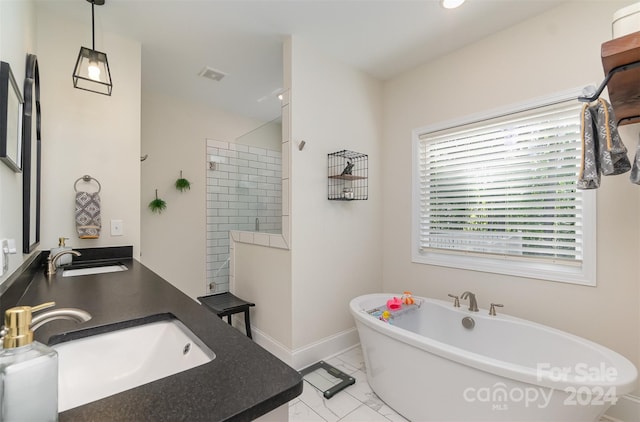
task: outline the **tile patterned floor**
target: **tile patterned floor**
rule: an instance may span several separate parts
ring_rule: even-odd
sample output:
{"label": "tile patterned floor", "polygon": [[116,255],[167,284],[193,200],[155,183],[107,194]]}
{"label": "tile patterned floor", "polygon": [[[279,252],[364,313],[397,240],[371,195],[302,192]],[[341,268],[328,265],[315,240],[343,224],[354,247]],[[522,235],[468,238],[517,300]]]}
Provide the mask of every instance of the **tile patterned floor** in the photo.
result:
{"label": "tile patterned floor", "polygon": [[[379,399],[367,383],[364,361],[361,349],[359,346],[326,361],[327,363],[352,376],[356,379],[356,383],[346,388],[328,400],[323,397],[322,393],[305,381],[302,394],[289,404],[289,422],[366,422],[371,421],[392,422],[409,422]],[[599,422],[607,422],[612,420],[604,417]]]}
{"label": "tile patterned floor", "polygon": [[327,363],[352,376],[356,379],[356,383],[346,388],[328,400],[323,397],[322,393],[305,381],[302,394],[290,403],[289,410],[289,422],[324,422],[349,421],[353,422],[376,421],[386,422],[391,421],[406,422],[407,420],[394,411],[378,398],[367,383],[363,356],[359,346],[333,358],[326,360]]}

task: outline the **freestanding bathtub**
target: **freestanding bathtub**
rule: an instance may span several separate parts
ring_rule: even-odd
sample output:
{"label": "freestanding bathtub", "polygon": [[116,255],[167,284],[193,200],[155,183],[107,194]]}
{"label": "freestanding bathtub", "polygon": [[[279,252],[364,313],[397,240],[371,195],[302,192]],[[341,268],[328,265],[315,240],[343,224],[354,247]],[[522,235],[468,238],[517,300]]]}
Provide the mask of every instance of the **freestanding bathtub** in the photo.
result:
{"label": "freestanding bathtub", "polygon": [[[596,421],[621,395],[634,391],[638,372],[632,363],[617,353],[585,339],[539,324],[502,314],[491,317],[486,309],[471,313],[464,304],[456,309],[452,302],[416,297],[414,305],[403,305],[386,320],[380,319],[380,313],[386,309],[386,301],[398,294],[371,294],[354,298],[350,303],[350,310],[355,319],[365,361],[368,382],[376,394],[388,405],[411,421]],[[461,321],[468,316],[465,325],[473,324],[473,328],[465,328]]]}

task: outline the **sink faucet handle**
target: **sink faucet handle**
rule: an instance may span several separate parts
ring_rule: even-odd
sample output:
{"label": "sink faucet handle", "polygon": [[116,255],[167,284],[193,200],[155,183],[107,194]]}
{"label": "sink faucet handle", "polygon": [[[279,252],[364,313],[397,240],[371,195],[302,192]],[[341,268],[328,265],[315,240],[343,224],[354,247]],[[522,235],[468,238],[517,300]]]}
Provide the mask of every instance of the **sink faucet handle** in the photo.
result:
{"label": "sink faucet handle", "polygon": [[55,306],[56,303],[54,302],[46,302],[32,307],[31,306],[31,310],[32,314],[39,311],[50,308]]}
{"label": "sink faucet handle", "polygon": [[504,307],[504,305],[502,304],[498,304],[492,303],[491,302],[490,307],[489,315],[494,316],[498,315],[497,314],[495,308],[498,307]]}
{"label": "sink faucet handle", "polygon": [[455,295],[451,294],[448,294],[448,296],[454,299],[454,307],[460,307],[459,297]]}

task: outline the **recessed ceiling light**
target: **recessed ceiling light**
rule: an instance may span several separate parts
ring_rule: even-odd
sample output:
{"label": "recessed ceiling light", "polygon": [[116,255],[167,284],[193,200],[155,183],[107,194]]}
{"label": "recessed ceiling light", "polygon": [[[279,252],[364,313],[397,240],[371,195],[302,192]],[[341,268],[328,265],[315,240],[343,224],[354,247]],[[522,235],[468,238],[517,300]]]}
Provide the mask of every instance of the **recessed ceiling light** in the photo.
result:
{"label": "recessed ceiling light", "polygon": [[462,5],[465,1],[466,0],[441,0],[441,4],[443,8],[449,9],[453,9],[458,7]]}

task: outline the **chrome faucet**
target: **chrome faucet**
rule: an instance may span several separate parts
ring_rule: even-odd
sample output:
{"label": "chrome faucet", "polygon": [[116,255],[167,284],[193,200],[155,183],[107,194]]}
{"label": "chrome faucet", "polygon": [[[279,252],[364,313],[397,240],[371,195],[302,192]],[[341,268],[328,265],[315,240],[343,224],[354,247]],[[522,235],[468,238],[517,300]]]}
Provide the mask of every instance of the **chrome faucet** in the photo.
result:
{"label": "chrome faucet", "polygon": [[461,295],[461,299],[469,299],[469,306],[468,310],[473,312],[477,312],[479,311],[475,295],[472,292],[466,291]]}
{"label": "chrome faucet", "polygon": [[92,318],[91,314],[81,309],[75,308],[59,308],[44,312],[32,317],[31,326],[31,330],[35,331],[43,325],[54,320],[64,319],[74,321],[78,323],[86,322]]}
{"label": "chrome faucet", "polygon": [[62,256],[66,254],[72,254],[76,256],[81,256],[81,253],[74,250],[64,250],[54,255],[50,254],[47,260],[47,268],[46,275],[51,276],[56,274],[56,263],[58,259]]}

